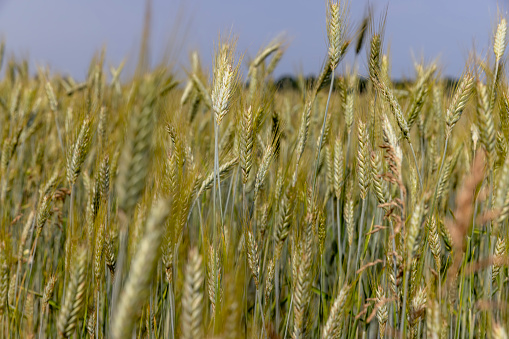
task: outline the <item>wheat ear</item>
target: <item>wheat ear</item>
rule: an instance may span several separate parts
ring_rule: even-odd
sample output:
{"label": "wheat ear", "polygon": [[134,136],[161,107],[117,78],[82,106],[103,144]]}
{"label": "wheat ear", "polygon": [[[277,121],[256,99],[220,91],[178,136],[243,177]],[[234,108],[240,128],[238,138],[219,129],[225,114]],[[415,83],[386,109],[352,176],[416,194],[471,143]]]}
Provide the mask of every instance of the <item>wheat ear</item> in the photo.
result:
{"label": "wheat ear", "polygon": [[203,298],[203,294],[201,290],[203,282],[202,261],[201,257],[196,249],[194,247],[189,253],[189,257],[185,272],[185,278],[182,299],[182,312],[181,319],[182,337],[186,339],[202,338],[203,336],[202,320]]}
{"label": "wheat ear", "polygon": [[137,321],[139,312],[143,305],[146,301],[150,290],[150,285],[154,276],[159,258],[161,253],[160,248],[162,242],[165,222],[169,213],[166,201],[159,201],[152,211],[147,222],[145,232],[132,263],[128,278],[122,291],[111,325],[111,330],[112,338],[120,339],[130,337]]}
{"label": "wheat ear", "polygon": [[86,280],[87,260],[86,251],[80,249],[77,257],[69,283],[66,289],[65,295],[59,315],[58,320],[58,331],[62,337],[67,338],[72,335],[77,325],[79,314],[83,306],[87,287],[86,284]]}
{"label": "wheat ear", "polygon": [[451,132],[453,127],[457,123],[461,116],[470,95],[473,88],[474,80],[473,76],[467,72],[463,77],[459,85],[456,90],[452,100],[446,114],[446,125],[447,127],[446,132],[448,136]]}
{"label": "wheat ear", "polygon": [[343,316],[345,312],[344,308],[350,288],[348,285],[344,285],[338,294],[331,307],[328,319],[323,329],[322,335],[322,339],[328,339],[337,338],[341,337],[340,329],[342,325],[343,320]]}

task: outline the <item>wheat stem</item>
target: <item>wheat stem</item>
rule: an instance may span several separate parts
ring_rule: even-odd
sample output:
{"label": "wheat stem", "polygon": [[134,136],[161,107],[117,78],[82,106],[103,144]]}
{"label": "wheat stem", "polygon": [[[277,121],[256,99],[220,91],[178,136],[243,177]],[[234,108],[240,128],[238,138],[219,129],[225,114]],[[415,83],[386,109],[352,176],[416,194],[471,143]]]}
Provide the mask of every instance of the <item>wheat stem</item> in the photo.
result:
{"label": "wheat stem", "polygon": [[358,228],[358,245],[356,259],[355,263],[357,264],[355,266],[357,270],[362,264],[361,261],[361,246],[363,239],[364,225],[364,221],[367,205],[367,198],[363,199],[362,200],[361,214]]}
{"label": "wheat stem", "polygon": [[419,166],[418,165],[416,156],[412,144],[408,138],[408,142],[411,150],[415,165],[416,170],[418,175],[421,192],[423,189],[423,183],[421,175],[419,170]]}

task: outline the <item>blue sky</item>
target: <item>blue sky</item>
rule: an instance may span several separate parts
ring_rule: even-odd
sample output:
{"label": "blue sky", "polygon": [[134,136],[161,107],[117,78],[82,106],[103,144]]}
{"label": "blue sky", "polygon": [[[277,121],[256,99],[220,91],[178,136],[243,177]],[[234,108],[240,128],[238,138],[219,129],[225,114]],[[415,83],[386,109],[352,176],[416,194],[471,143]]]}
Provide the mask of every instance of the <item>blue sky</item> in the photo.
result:
{"label": "blue sky", "polygon": [[[232,31],[238,38],[237,50],[248,58],[254,56],[259,48],[281,33],[286,34],[288,48],[275,75],[302,73],[308,75],[317,73],[327,52],[325,26],[325,0],[220,0],[153,0],[151,55],[154,62],[161,60],[165,50],[170,50],[176,71],[187,67],[189,52],[198,49],[204,67],[210,67],[214,48],[220,32],[225,33]],[[107,65],[118,65],[124,57],[127,61],[127,70],[134,68],[140,41],[145,6],[144,1],[124,0],[0,0],[0,35],[6,40],[7,56],[27,57],[32,65],[49,65],[51,70],[69,74],[80,80],[84,77],[92,56],[105,45]],[[491,39],[500,14],[507,16],[508,0],[429,0],[423,1],[401,0],[371,0],[375,17],[379,17],[384,8],[388,6],[384,45],[390,48],[393,78],[412,77],[414,60],[431,61],[438,57],[443,74],[450,76],[460,75],[470,51],[475,48],[477,54],[491,53]],[[351,34],[362,19],[369,1],[351,0],[349,4],[349,21]],[[364,74],[366,53],[362,51],[362,57],[359,61],[360,72]],[[352,63],[352,52],[345,61]]]}

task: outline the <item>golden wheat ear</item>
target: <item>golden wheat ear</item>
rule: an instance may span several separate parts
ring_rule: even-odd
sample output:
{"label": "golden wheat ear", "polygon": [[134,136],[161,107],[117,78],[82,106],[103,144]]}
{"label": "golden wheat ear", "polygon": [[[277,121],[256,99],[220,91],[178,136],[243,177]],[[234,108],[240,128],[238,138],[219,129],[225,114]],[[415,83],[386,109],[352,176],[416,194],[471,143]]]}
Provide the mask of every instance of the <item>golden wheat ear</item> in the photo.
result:
{"label": "golden wheat ear", "polygon": [[139,316],[139,311],[147,301],[150,291],[150,285],[153,281],[159,259],[161,254],[160,249],[164,232],[164,226],[169,214],[167,201],[161,200],[154,205],[146,224],[145,234],[141,240],[133,260],[131,266],[127,280],[123,288],[117,305],[115,305],[115,313],[112,320],[111,329],[112,337],[117,339],[126,338],[131,336],[137,320]]}
{"label": "golden wheat ear", "polygon": [[218,45],[215,57],[214,64],[212,92],[211,95],[212,108],[215,115],[215,122],[219,125],[224,117],[228,112],[230,108],[233,95],[238,84],[239,68],[239,63],[235,64],[234,58],[235,54],[236,40],[227,42],[223,42]]}

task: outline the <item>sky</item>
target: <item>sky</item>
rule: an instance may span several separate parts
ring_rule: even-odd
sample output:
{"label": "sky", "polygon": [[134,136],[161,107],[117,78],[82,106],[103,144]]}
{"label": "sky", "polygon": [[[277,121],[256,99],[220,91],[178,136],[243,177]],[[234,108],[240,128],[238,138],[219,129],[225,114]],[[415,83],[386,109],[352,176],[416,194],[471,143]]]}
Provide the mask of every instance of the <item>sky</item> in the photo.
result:
{"label": "sky", "polygon": [[[283,33],[288,48],[275,72],[275,76],[303,74],[314,75],[318,73],[327,53],[326,22],[326,0],[152,0],[151,43],[151,57],[153,65],[160,62],[166,54],[177,72],[183,77],[189,66],[189,56],[192,50],[198,50],[204,68],[211,69],[214,48],[220,35],[232,34],[238,39],[237,50],[245,62],[253,58],[259,49]],[[51,71],[69,74],[78,80],[85,78],[91,58],[104,47],[106,48],[106,66],[117,66],[125,58],[127,73],[135,68],[141,38],[146,1],[122,0],[0,0],[0,36],[6,41],[6,57],[28,58],[33,71],[38,66],[48,66]],[[354,34],[369,6],[373,8],[373,15],[377,23],[387,7],[384,48],[390,50],[391,74],[394,78],[414,77],[414,62],[423,60],[427,63],[437,60],[443,75],[456,77],[460,75],[471,52],[484,56],[492,52],[491,43],[496,26],[501,16],[508,17],[509,0],[349,0],[348,23],[350,36]],[[359,73],[366,74],[366,51],[363,50],[358,61]],[[350,51],[340,68],[353,63],[353,51]]]}

